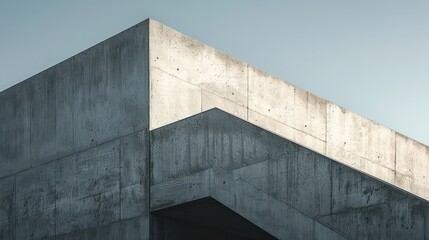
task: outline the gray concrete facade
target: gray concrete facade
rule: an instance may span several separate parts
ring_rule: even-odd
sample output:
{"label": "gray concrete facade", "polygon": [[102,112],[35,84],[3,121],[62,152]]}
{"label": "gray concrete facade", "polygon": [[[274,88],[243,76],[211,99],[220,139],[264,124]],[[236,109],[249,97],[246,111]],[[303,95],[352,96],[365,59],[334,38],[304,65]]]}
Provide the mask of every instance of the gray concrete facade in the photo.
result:
{"label": "gray concrete facade", "polygon": [[429,205],[427,201],[378,180],[256,126],[217,109],[214,109],[152,131],[151,138],[151,211],[210,196],[257,225],[279,239],[429,239]]}
{"label": "gray concrete facade", "polygon": [[151,130],[210,109],[215,107],[227,112],[339,162],[429,200],[429,147],[331,102],[232,57],[155,21],[150,21],[150,45],[150,126]]}
{"label": "gray concrete facade", "polygon": [[0,93],[0,239],[94,239],[96,235],[101,239],[139,239],[147,239],[148,233],[148,165],[148,93],[148,21],[145,21],[73,57],[38,74],[15,86]]}
{"label": "gray concrete facade", "polygon": [[[147,20],[0,93],[0,239],[261,239],[429,239],[429,206],[426,197],[426,185],[413,184],[426,176],[425,148],[404,137],[361,118],[326,101],[261,72],[151,20]],[[392,170],[391,154],[409,156],[413,164],[395,164]],[[329,139],[342,142],[355,143],[330,152]],[[367,129],[364,142],[357,135],[356,121]],[[403,139],[384,146],[383,137]],[[394,178],[384,178],[395,171],[400,168]],[[272,100],[280,98],[286,100],[279,105]],[[390,169],[387,175],[380,165]],[[355,162],[358,154],[363,160]],[[403,182],[396,181],[400,176]]]}

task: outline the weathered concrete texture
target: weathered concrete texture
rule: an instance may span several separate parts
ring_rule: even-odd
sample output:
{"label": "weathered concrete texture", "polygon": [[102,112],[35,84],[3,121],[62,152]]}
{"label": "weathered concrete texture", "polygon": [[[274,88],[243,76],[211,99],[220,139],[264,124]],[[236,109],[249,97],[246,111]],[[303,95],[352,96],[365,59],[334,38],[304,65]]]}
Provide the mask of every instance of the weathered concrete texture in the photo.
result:
{"label": "weathered concrete texture", "polygon": [[145,239],[144,236],[148,235],[148,230],[147,226],[148,224],[148,220],[143,218],[137,217],[115,222],[107,225],[91,228],[90,228],[77,232],[60,235],[53,237],[47,239],[50,240],[110,240],[114,240],[121,239],[126,240]]}
{"label": "weathered concrete texture", "polygon": [[[149,212],[209,196],[275,236],[306,239],[381,238],[428,238],[428,203],[317,154],[319,153],[425,198],[429,200],[429,148],[327,101],[219,52],[156,22],[147,20],[7,90],[0,93],[0,239],[149,239]],[[239,118],[215,110],[180,122],[174,122],[216,107]],[[149,131],[156,128],[151,144]],[[169,220],[161,221],[174,228]],[[291,140],[308,148],[297,145],[283,138]]]}
{"label": "weathered concrete texture", "polygon": [[154,129],[212,108],[216,107],[254,124],[349,166],[404,189],[429,200],[429,153],[429,148],[376,123],[266,73],[222,53],[174,30],[151,20],[149,29],[150,39],[150,84],[151,88],[150,109],[150,129]]}
{"label": "weathered concrete texture", "polygon": [[427,190],[429,185],[429,147],[400,134],[396,133],[395,138],[396,147],[395,184],[405,189],[411,189],[412,192],[429,199],[429,191]]}
{"label": "weathered concrete texture", "polygon": [[[148,196],[147,154],[148,134],[144,132],[138,132],[84,151],[30,169],[11,177],[1,179],[0,184],[2,188],[0,211],[2,219],[1,220],[0,239],[9,239],[8,230],[11,228],[15,229],[12,233],[15,239],[41,239],[73,232],[78,235],[87,228],[94,228],[137,217],[142,221],[148,222]],[[147,233],[136,239],[145,239],[149,233],[148,228],[143,230]]]}
{"label": "weathered concrete texture", "polygon": [[[150,44],[150,78],[151,86],[150,127],[153,129],[198,113],[204,108],[213,107],[209,105],[216,103],[226,105],[226,110],[243,108],[242,115],[245,116],[248,101],[247,94],[247,64],[241,62],[225,55],[169,28],[151,20],[149,24]],[[210,101],[214,98],[220,99],[217,101]]]}
{"label": "weathered concrete texture", "polygon": [[148,120],[148,25],[147,21],[131,28],[67,60],[34,76],[15,86],[0,93],[0,127],[1,131],[0,156],[2,163],[0,170],[0,177],[11,175],[18,172],[68,155],[147,128]]}
{"label": "weathered concrete texture", "polygon": [[[0,93],[0,239],[43,239],[64,236],[64,239],[91,235],[93,230],[98,234],[100,239],[117,239],[121,236],[127,236],[126,230],[134,226],[128,224],[128,219],[135,219],[139,224],[138,232],[130,233],[130,239],[149,239],[149,229],[148,172],[149,136],[148,132],[149,124],[148,21],[145,21],[53,67],[48,69],[9,89]],[[104,236],[111,233],[111,238]]]}
{"label": "weathered concrete texture", "polygon": [[25,81],[7,90],[0,93],[0,158],[1,162],[0,173],[0,178],[30,168],[30,117],[30,104],[28,88],[29,82]]}
{"label": "weathered concrete texture", "polygon": [[429,203],[415,196],[330,159],[224,112],[214,109],[152,131],[151,136],[152,145],[151,156],[152,173],[151,188],[151,210],[157,210],[209,196],[240,214],[269,233],[281,239],[426,239],[429,235]]}
{"label": "weathered concrete texture", "polygon": [[88,147],[132,133],[145,128],[148,121],[148,79],[148,65],[147,61],[148,51],[147,21],[134,27],[94,47],[90,51],[86,51],[74,57],[77,66],[73,67],[74,85],[74,140],[75,150],[81,150]]}

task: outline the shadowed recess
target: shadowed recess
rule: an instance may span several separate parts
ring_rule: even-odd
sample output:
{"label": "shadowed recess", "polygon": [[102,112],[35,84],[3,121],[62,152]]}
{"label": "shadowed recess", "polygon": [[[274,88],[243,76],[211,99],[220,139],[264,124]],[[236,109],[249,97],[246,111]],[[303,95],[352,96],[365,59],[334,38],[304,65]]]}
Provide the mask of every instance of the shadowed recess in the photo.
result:
{"label": "shadowed recess", "polygon": [[210,197],[197,200],[178,205],[157,211],[153,213],[154,224],[153,225],[153,233],[157,233],[154,239],[164,240],[171,239],[205,239],[209,240],[214,239],[227,239],[241,240],[261,239],[274,240],[275,238],[257,226],[238,214],[217,201]]}

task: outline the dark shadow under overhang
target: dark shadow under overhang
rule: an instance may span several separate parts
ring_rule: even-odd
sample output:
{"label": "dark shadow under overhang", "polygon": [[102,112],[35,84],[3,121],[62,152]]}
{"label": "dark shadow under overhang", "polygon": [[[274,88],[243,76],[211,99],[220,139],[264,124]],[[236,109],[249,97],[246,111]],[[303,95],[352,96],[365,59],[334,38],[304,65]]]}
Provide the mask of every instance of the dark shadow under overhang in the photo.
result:
{"label": "dark shadow under overhang", "polygon": [[152,212],[153,227],[155,239],[176,239],[174,240],[189,239],[243,239],[277,239],[263,230],[240,215],[225,206],[211,197],[207,197],[182,204],[170,207]]}

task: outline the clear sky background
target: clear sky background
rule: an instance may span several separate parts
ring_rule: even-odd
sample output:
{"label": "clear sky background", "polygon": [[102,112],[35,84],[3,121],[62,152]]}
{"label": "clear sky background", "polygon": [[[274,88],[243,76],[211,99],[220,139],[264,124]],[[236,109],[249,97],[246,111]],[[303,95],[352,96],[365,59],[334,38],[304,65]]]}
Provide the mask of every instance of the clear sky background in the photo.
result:
{"label": "clear sky background", "polygon": [[258,0],[219,0],[215,1],[165,0],[148,1],[126,0],[119,1],[105,0],[77,0],[69,1],[47,0],[32,1],[12,0],[0,0],[0,91],[5,89],[90,47],[149,17],[233,56],[375,121],[429,145],[429,0],[321,0],[317,1],[299,0],[294,1]]}

